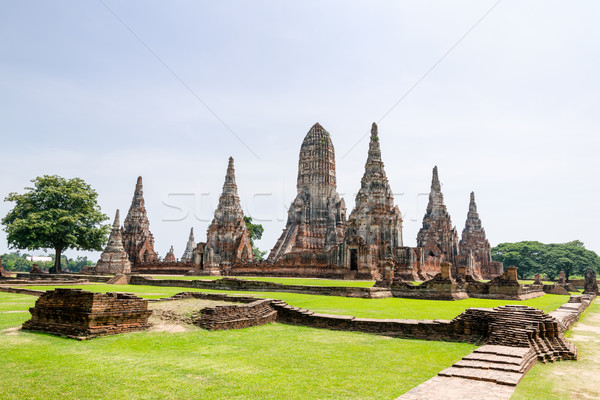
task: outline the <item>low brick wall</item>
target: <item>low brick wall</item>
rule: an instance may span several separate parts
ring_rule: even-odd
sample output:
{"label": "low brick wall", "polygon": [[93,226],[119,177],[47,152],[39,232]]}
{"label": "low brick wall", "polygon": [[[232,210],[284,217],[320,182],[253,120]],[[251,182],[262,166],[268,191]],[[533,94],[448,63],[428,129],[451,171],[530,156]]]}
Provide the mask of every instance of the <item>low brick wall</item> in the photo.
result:
{"label": "low brick wall", "polygon": [[105,335],[109,335],[142,330],[149,327],[148,318],[152,312],[148,310],[148,301],[137,297],[131,294],[113,293],[94,293],[83,291],[79,289],[57,289],[43,293],[36,302],[35,306],[29,310],[33,317],[23,324],[23,329],[44,332],[79,339],[85,339]]}
{"label": "low brick wall", "polygon": [[130,277],[129,283],[135,285],[163,286],[219,290],[246,291],[284,292],[317,295],[321,295],[364,298],[384,298],[392,296],[391,290],[385,288],[343,287],[314,286],[292,285],[287,285],[276,283],[227,278],[216,280],[169,280],[153,279],[135,275]]}
{"label": "low brick wall", "polygon": [[132,273],[145,274],[162,274],[185,275],[195,267],[191,262],[166,262],[162,262],[146,263],[137,263],[132,266]]}
{"label": "low brick wall", "polygon": [[46,291],[40,290],[36,290],[21,288],[8,287],[4,287],[0,286],[0,292],[4,292],[18,294],[24,294],[38,296],[38,297],[45,293],[46,293]]}
{"label": "low brick wall", "polygon": [[532,347],[540,359],[552,361],[559,359],[576,359],[577,353],[576,348],[564,338],[563,333],[575,322],[594,297],[585,296],[574,296],[558,310],[550,314],[534,308],[525,306],[502,306],[491,309],[485,308],[469,308],[451,321],[445,320],[435,320],[369,319],[335,315],[321,314],[291,306],[282,301],[274,301],[270,304],[279,312],[278,322],[326,329],[372,333],[402,338],[467,342],[472,343],[484,343],[517,347]]}
{"label": "low brick wall", "polygon": [[228,305],[223,305],[212,307],[208,307],[201,310],[201,318],[195,322],[197,325],[208,330],[220,330],[237,329],[257,326],[276,321],[278,316],[277,311],[270,305],[273,300],[267,299],[261,299],[248,304]]}
{"label": "low brick wall", "polygon": [[344,279],[349,272],[347,268],[336,268],[329,266],[291,266],[281,265],[260,264],[256,265],[248,265],[238,266],[234,265],[227,273],[231,276],[270,276],[283,277],[308,278]]}
{"label": "low brick wall", "polygon": [[558,320],[560,326],[561,332],[564,332],[571,328],[574,323],[578,321],[581,315],[595,298],[595,296],[587,294],[582,295],[576,295],[570,297],[569,301],[554,311],[549,314]]}

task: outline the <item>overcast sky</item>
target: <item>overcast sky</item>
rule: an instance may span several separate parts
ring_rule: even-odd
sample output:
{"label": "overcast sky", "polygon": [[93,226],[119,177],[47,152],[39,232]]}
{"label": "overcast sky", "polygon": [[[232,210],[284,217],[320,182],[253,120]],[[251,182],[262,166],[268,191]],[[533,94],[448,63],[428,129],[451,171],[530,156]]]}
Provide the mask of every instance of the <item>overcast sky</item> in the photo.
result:
{"label": "overcast sky", "polygon": [[[158,252],[163,258],[172,244],[178,258],[183,253],[190,227],[195,227],[196,241],[203,241],[223,184],[228,156],[234,156],[239,193],[244,211],[266,227],[259,247],[270,251],[285,225],[287,208],[296,195],[298,153],[304,136],[316,121],[331,133],[336,153],[338,187],[350,214],[364,169],[371,123],[378,122],[382,155],[389,181],[404,218],[404,245],[414,246],[425,210],[433,166],[437,164],[446,204],[460,235],[465,224],[470,191],[474,191],[483,224],[491,244],[528,240],[551,242],[583,241],[588,248],[600,253],[598,175],[600,80],[600,3],[596,1],[507,0],[437,1],[217,1],[18,1],[3,2],[0,14],[0,109],[1,155],[0,197],[24,189],[32,178],[45,174],[84,178],[98,192],[101,209],[112,218],[117,207],[124,217],[130,204],[137,176],[143,175],[146,205]],[[0,253],[8,249],[4,231],[0,235]],[[0,216],[4,216],[12,204],[1,202]],[[95,260],[100,253],[84,252]]]}

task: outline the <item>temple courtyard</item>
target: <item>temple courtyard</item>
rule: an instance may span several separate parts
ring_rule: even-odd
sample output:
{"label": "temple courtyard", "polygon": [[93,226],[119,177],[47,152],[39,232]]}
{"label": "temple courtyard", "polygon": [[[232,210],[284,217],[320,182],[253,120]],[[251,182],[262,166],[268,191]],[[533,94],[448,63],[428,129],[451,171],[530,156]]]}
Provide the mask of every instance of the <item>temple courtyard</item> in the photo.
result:
{"label": "temple courtyard", "polygon": [[[79,341],[44,333],[21,330],[21,325],[30,318],[29,308],[34,306],[37,297],[27,294],[0,293],[0,349],[4,367],[0,372],[2,399],[45,398],[150,399],[154,398],[251,399],[375,399],[418,398],[492,398],[535,399],[594,399],[600,396],[599,382],[597,377],[600,335],[600,302],[595,298],[577,323],[564,335],[578,348],[578,360],[535,364],[516,387],[480,381],[451,378],[444,383],[443,397],[434,385],[432,393],[409,397],[416,390],[427,390],[427,386],[442,378],[437,375],[477,350],[481,344],[433,340],[402,339],[383,335],[316,328],[277,322],[241,329],[208,331],[190,323],[201,308],[226,304],[220,301],[190,299],[148,303],[153,312],[148,330]],[[569,295],[547,295],[523,301],[480,299],[472,298],[454,301],[443,301],[394,298],[373,299],[280,292],[223,291],[192,289],[184,289],[189,293],[238,295],[281,300],[294,307],[334,316],[350,315],[358,318],[428,320],[438,319],[451,320],[469,308],[478,307],[490,308],[508,304],[531,306],[549,313],[569,301]],[[183,292],[179,287],[92,283],[66,286],[91,292],[128,292],[147,299],[161,299]],[[343,283],[333,280],[315,280],[310,283],[334,286]],[[29,286],[27,290],[53,290],[56,285]],[[370,281],[346,281],[347,285],[372,286]],[[477,397],[481,390],[492,390],[487,397]],[[275,282],[286,282],[286,278],[271,278]],[[451,380],[459,383],[453,392]],[[307,284],[306,280],[296,280],[295,284]]]}

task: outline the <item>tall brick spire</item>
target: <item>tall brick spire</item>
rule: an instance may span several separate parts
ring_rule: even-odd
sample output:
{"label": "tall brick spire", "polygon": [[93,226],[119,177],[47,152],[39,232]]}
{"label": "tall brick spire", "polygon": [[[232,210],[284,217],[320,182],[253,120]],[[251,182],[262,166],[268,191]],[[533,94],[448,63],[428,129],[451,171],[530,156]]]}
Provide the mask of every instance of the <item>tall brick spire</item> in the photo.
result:
{"label": "tall brick spire", "polygon": [[444,255],[446,260],[452,262],[454,261],[454,257],[458,252],[458,236],[456,230],[452,225],[451,219],[443,200],[443,196],[439,179],[437,166],[434,166],[429,201],[423,221],[423,225],[417,236],[417,246],[424,248],[429,252],[437,256]]}
{"label": "tall brick spire", "polygon": [[223,187],[218,206],[214,213],[214,218],[207,231],[207,248],[209,249],[208,262],[211,266],[216,266],[222,263],[232,263],[238,260],[252,260],[253,257],[249,233],[244,220],[244,214],[239,200],[235,178],[234,159],[230,157]]}
{"label": "tall brick spire", "polygon": [[124,222],[123,237],[123,244],[129,258],[132,263],[145,262],[152,262],[158,260],[158,256],[154,249],[154,238],[149,229],[149,223],[145,207],[143,194],[142,177],[140,176],[137,181],[132,202]]}
{"label": "tall brick spire", "polygon": [[131,273],[131,264],[125,251],[123,245],[120,222],[120,217],[119,210],[116,210],[115,218],[112,227],[108,242],[97,263],[95,269],[96,273],[102,274]]}
{"label": "tall brick spire", "polygon": [[188,262],[192,260],[193,256],[193,252],[196,247],[196,245],[193,231],[193,227],[192,226],[190,233],[188,241],[186,245],[186,248],[181,258],[182,263],[183,262]]}
{"label": "tall brick spire", "polygon": [[386,176],[381,156],[380,142],[377,125],[373,122],[367,159],[365,165],[365,171],[361,181],[361,187],[355,198],[355,206],[348,219],[347,228],[347,239],[356,236],[361,237],[366,245],[377,245],[379,258],[392,254],[392,249],[403,245],[402,240],[402,218],[398,207],[394,205],[393,194]]}
{"label": "tall brick spire", "polygon": [[496,271],[489,271],[488,267],[492,260],[491,255],[491,248],[477,210],[477,206],[475,200],[474,192],[471,191],[469,209],[459,245],[460,253],[465,255],[472,251],[474,258],[479,264],[480,271],[475,271],[486,277]]}
{"label": "tall brick spire", "polygon": [[334,246],[343,242],[345,231],[345,204],[336,191],[335,151],[329,134],[319,123],[315,123],[304,138],[300,151],[298,166],[297,189],[297,196],[288,211],[288,217],[285,229],[269,255],[269,260],[276,261],[287,253],[294,252],[318,251],[327,250]]}

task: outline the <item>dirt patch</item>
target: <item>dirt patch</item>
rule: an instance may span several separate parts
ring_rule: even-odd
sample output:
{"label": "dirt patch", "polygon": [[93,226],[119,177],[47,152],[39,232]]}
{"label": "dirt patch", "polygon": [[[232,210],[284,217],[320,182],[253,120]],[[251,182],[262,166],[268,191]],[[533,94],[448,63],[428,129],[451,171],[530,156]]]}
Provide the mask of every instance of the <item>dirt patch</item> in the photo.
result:
{"label": "dirt patch", "polygon": [[20,330],[22,328],[18,327],[14,327],[12,328],[8,328],[0,331],[0,334],[8,336],[16,336]]}
{"label": "dirt patch", "polygon": [[232,303],[228,302],[199,299],[185,299],[181,300],[156,302],[150,302],[148,308],[154,312],[149,319],[152,326],[149,330],[151,332],[165,332],[172,333],[185,332],[197,329],[194,325],[194,321],[200,317],[200,310],[206,307],[211,307],[219,305],[231,305]]}
{"label": "dirt patch", "polygon": [[[573,327],[572,331],[575,332],[590,332],[598,334],[600,334],[600,325],[596,325],[596,326],[589,325],[579,322]],[[588,322],[595,322],[593,318],[589,318],[585,321]],[[597,322],[599,322],[600,324],[600,318]]]}
{"label": "dirt patch", "polygon": [[193,330],[193,326],[188,324],[180,323],[181,324],[172,323],[168,323],[158,318],[153,321],[151,317],[150,321],[152,325],[148,332],[159,332],[176,333],[187,332]]}
{"label": "dirt patch", "polygon": [[569,339],[569,340],[581,342],[600,342],[600,339],[592,336],[581,335],[577,334],[572,334]]}

